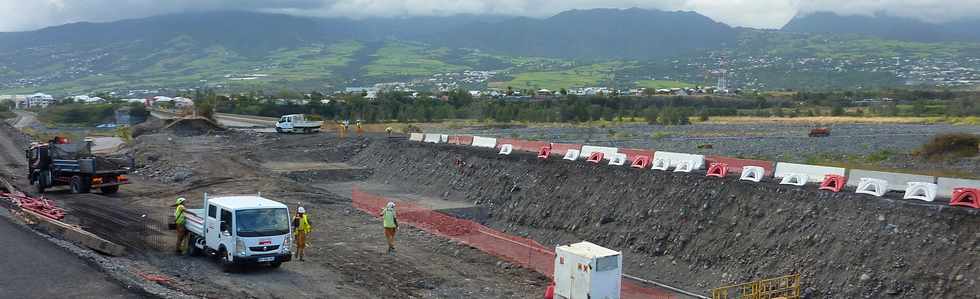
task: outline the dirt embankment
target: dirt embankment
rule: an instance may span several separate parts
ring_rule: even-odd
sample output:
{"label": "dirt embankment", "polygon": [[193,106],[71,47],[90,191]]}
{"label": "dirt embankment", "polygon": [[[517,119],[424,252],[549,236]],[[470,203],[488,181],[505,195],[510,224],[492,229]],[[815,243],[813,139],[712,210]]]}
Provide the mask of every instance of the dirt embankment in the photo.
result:
{"label": "dirt embankment", "polygon": [[404,142],[397,145],[376,144],[361,153],[350,164],[374,168],[373,180],[398,184],[412,192],[481,204],[490,210],[489,225],[517,234],[525,234],[545,244],[567,243],[587,240],[626,252],[625,272],[702,292],[714,287],[801,272],[807,298],[899,297],[904,298],[980,298],[976,291],[980,269],[980,216],[976,211],[942,206],[925,206],[849,193],[830,193],[811,186],[803,188],[766,183],[741,182],[734,179],[709,179],[700,174],[683,174],[565,161],[554,158],[543,162],[528,153],[502,157],[485,149]]}

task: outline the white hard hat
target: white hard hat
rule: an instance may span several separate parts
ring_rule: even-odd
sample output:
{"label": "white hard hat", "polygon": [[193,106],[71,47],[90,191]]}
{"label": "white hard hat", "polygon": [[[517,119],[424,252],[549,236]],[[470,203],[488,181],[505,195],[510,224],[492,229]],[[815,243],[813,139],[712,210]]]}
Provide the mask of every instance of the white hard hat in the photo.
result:
{"label": "white hard hat", "polygon": [[176,199],[176,204],[180,204],[184,202],[185,200],[186,202],[186,198],[180,197]]}
{"label": "white hard hat", "polygon": [[386,206],[389,208],[393,208],[395,207],[395,203],[393,202],[388,202]]}
{"label": "white hard hat", "polygon": [[297,210],[298,213],[305,213],[305,209],[303,207],[299,207]]}

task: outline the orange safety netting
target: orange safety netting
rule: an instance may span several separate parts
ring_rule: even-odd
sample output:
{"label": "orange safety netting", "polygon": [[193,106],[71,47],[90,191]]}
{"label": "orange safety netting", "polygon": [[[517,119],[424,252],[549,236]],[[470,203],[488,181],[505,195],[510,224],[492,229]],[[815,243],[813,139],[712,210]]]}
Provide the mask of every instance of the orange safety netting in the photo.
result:
{"label": "orange safety netting", "polygon": [[[352,193],[352,206],[371,215],[379,215],[382,208],[390,201],[396,202],[399,223],[404,223],[431,233],[460,242],[515,264],[538,272],[552,278],[554,271],[555,254],[553,248],[547,247],[533,240],[506,234],[472,221],[453,217],[410,202],[394,200],[361,191],[355,186]],[[647,288],[633,281],[624,280],[622,287],[622,298],[639,299],[661,299],[674,298],[669,294],[661,289]]]}

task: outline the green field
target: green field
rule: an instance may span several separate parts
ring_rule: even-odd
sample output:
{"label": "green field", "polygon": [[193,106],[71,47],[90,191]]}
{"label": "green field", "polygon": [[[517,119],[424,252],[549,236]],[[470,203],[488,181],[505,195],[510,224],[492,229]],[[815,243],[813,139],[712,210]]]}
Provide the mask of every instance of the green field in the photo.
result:
{"label": "green field", "polygon": [[697,85],[684,82],[667,80],[642,80],[636,82],[636,87],[644,88],[661,89],[694,87]]}
{"label": "green field", "polygon": [[567,70],[548,71],[538,72],[525,72],[516,74],[513,79],[508,81],[491,83],[489,87],[500,88],[511,87],[517,89],[540,89],[542,88],[556,90],[563,88],[570,88],[596,86],[611,81],[615,78],[615,71],[623,67],[623,62],[609,62],[611,63],[594,64],[572,68]]}
{"label": "green field", "polygon": [[445,63],[439,59],[449,51],[445,48],[427,48],[424,44],[393,41],[389,41],[374,54],[374,58],[370,64],[363,67],[364,75],[368,77],[379,77],[428,76],[438,73],[463,71],[468,67],[456,65]]}

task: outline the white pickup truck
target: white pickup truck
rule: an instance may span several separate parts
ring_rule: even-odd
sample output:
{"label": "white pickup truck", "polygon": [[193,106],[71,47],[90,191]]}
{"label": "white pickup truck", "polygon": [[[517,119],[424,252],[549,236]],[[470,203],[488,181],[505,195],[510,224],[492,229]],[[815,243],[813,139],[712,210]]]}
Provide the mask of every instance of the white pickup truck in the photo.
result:
{"label": "white pickup truck", "polygon": [[186,219],[185,224],[189,234],[187,251],[189,255],[200,255],[202,252],[219,259],[224,269],[229,271],[234,265],[253,264],[264,264],[276,267],[291,260],[291,236],[290,215],[287,205],[264,198],[259,195],[209,197],[205,193],[203,209],[187,209],[185,215]]}
{"label": "white pickup truck", "polygon": [[302,114],[283,115],[277,122],[275,126],[278,133],[307,133],[318,132],[322,125],[322,121],[316,121],[308,120],[306,116]]}

